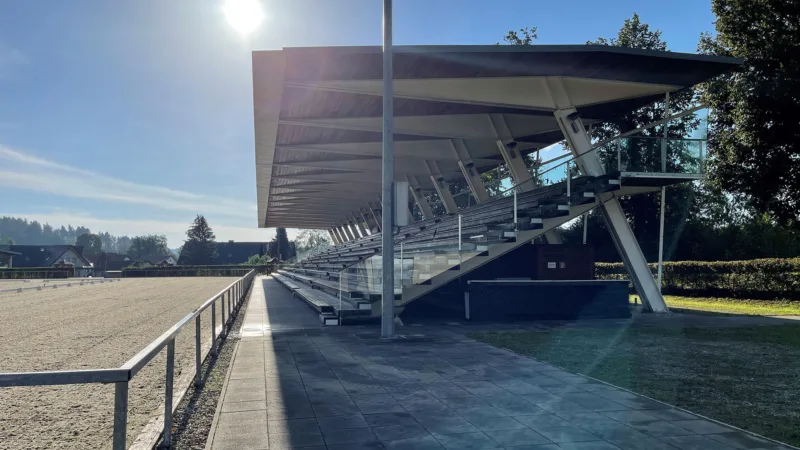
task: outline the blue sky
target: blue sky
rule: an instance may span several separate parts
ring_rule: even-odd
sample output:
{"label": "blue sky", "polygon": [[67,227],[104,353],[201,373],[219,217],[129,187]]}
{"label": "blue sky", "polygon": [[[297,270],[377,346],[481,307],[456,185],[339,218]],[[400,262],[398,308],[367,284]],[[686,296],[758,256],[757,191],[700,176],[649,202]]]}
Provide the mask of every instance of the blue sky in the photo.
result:
{"label": "blue sky", "polygon": [[[185,229],[198,212],[206,215],[220,240],[269,240],[274,232],[256,229],[255,188],[250,50],[275,49],[287,46],[374,45],[381,42],[381,0],[263,0],[266,17],[260,28],[245,39],[230,27],[221,11],[221,0],[77,0],[73,1],[29,0],[3,3],[0,19],[0,214],[27,217],[58,226],[69,223],[115,234],[166,233],[173,248],[181,243]],[[537,25],[540,44],[580,44],[599,36],[614,37],[624,19],[637,12],[645,23],[661,30],[672,51],[694,52],[700,32],[714,30],[709,0],[624,0],[555,2],[542,0],[395,0],[395,44],[494,44],[509,30]]]}

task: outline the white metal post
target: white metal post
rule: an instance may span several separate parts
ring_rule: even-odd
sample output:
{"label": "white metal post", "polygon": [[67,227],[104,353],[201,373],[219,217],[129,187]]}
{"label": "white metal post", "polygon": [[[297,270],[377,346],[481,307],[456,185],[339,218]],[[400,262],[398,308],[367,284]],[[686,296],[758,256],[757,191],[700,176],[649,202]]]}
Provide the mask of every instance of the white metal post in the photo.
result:
{"label": "white metal post", "polygon": [[[659,257],[657,271],[657,285],[660,293],[662,290],[663,255],[664,228],[665,226],[665,199],[666,187],[662,185],[660,196],[660,218],[659,241]],[[661,148],[661,164],[662,172],[666,172],[667,147],[668,127],[668,121],[664,125],[663,136]],[[665,117],[669,117],[670,113],[670,97],[668,91],[665,98]]]}
{"label": "white metal post", "polygon": [[[216,344],[216,299],[211,305],[211,325],[212,343],[211,354],[215,357],[217,353]],[[224,299],[224,294],[219,296]]]}
{"label": "white metal post", "polygon": [[383,112],[382,135],[382,273],[383,280],[382,299],[381,338],[392,338],[394,334],[394,243],[393,229],[394,201],[393,111],[393,61],[392,38],[392,0],[383,0],[383,77],[382,102]]}
{"label": "white metal post", "polygon": [[195,360],[196,369],[195,386],[199,387],[202,383],[202,378],[201,368],[202,364],[201,351],[201,317],[202,316],[198,315],[195,320],[195,333],[196,331],[195,340]]}
{"label": "white metal post", "polygon": [[513,216],[514,230],[516,234],[518,227],[517,204],[518,200],[517,199],[517,191],[515,188],[513,191]]}
{"label": "white metal post", "polygon": [[172,410],[173,404],[174,375],[175,345],[175,340],[174,338],[168,342],[167,351],[166,373],[165,382],[165,399],[164,420],[163,437],[162,444],[166,449],[171,447],[171,430],[173,422],[173,414]]}

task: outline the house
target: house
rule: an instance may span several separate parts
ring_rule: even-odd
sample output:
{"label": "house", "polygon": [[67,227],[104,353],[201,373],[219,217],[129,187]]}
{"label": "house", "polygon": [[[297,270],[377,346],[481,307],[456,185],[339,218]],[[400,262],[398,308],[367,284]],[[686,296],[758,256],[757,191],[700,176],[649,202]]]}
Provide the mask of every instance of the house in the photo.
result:
{"label": "house", "polygon": [[174,266],[178,264],[174,256],[170,255],[169,256],[157,255],[149,255],[144,257],[136,259],[135,263],[139,264],[146,263],[156,266]]}
{"label": "house", "polygon": [[233,265],[246,263],[252,255],[262,256],[268,253],[269,247],[269,243],[265,242],[236,242],[231,240],[227,242],[218,242],[216,246],[217,248],[217,256],[213,262],[213,265]]}
{"label": "house", "polygon": [[16,253],[13,261],[14,267],[21,268],[32,268],[55,267],[60,263],[67,263],[72,265],[75,269],[75,276],[87,276],[91,274],[93,266],[91,262],[83,256],[83,247],[71,245],[7,245],[0,246],[0,250],[8,251]]}
{"label": "house", "polygon": [[0,249],[0,267],[13,268],[13,260],[14,256],[20,256],[20,253]]}
{"label": "house", "polygon": [[102,252],[95,254],[88,254],[84,255],[94,266],[96,274],[101,275],[96,272],[112,271],[118,271],[132,264],[134,262],[126,255],[113,252]]}

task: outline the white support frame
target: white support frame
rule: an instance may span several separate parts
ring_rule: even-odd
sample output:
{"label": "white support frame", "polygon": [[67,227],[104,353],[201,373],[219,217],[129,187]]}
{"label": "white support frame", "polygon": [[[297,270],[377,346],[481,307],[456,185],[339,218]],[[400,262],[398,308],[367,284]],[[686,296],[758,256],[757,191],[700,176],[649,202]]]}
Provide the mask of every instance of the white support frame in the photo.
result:
{"label": "white support frame", "polygon": [[486,202],[489,198],[484,184],[469,153],[466,143],[460,139],[452,139],[451,142],[454,151],[458,157],[458,164],[470,190],[474,198],[478,204]]}
{"label": "white support frame", "polygon": [[358,218],[358,214],[354,214],[352,219],[361,235],[364,237],[369,235],[364,225]]}
{"label": "white support frame", "polygon": [[346,221],[342,226],[342,228],[346,236],[348,241],[352,241],[355,240],[353,233],[350,229],[349,224],[348,225]]}
{"label": "white support frame", "polygon": [[372,216],[376,223],[378,232],[381,232],[382,228],[382,219],[376,211],[378,209],[377,206],[373,206],[373,203],[369,202],[368,204],[368,208]]}
{"label": "white support frame", "polygon": [[333,231],[333,229],[329,229],[327,230],[331,239],[334,244],[335,245],[339,245],[340,243],[335,235]]}
{"label": "white support frame", "polygon": [[409,182],[410,186],[410,191],[413,198],[421,212],[423,216],[423,219],[429,219],[434,217],[432,210],[424,194],[416,177],[410,174],[407,178]]}
{"label": "white support frame", "polygon": [[[601,194],[602,206],[601,210],[618,251],[624,262],[632,281],[646,308],[654,312],[667,312],[668,309],[623,211],[618,199],[611,194]],[[576,158],[576,162],[583,173],[592,176],[602,176],[606,173],[597,152],[591,152],[592,144],[578,113],[571,103],[561,80],[555,77],[547,77],[546,84],[553,102],[558,108],[554,114],[571,151]]]}
{"label": "white support frame", "polygon": [[447,214],[452,214],[457,213],[458,209],[450,191],[449,185],[440,171],[436,161],[430,160],[425,160],[430,174],[430,178],[442,202]]}
{"label": "white support frame", "polygon": [[490,114],[489,116],[498,138],[496,142],[498,149],[502,156],[514,182],[517,192],[526,192],[535,189],[535,184],[524,162],[523,157],[519,150],[519,145],[513,140],[511,132],[502,114]]}

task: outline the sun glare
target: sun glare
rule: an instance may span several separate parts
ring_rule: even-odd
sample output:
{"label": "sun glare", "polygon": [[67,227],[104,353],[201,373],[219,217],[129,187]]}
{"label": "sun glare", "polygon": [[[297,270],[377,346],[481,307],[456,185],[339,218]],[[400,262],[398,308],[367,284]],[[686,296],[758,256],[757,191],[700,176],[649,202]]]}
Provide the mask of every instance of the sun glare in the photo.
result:
{"label": "sun glare", "polygon": [[264,16],[259,0],[225,0],[222,9],[230,25],[238,32],[243,35],[247,35],[256,29],[262,21]]}

